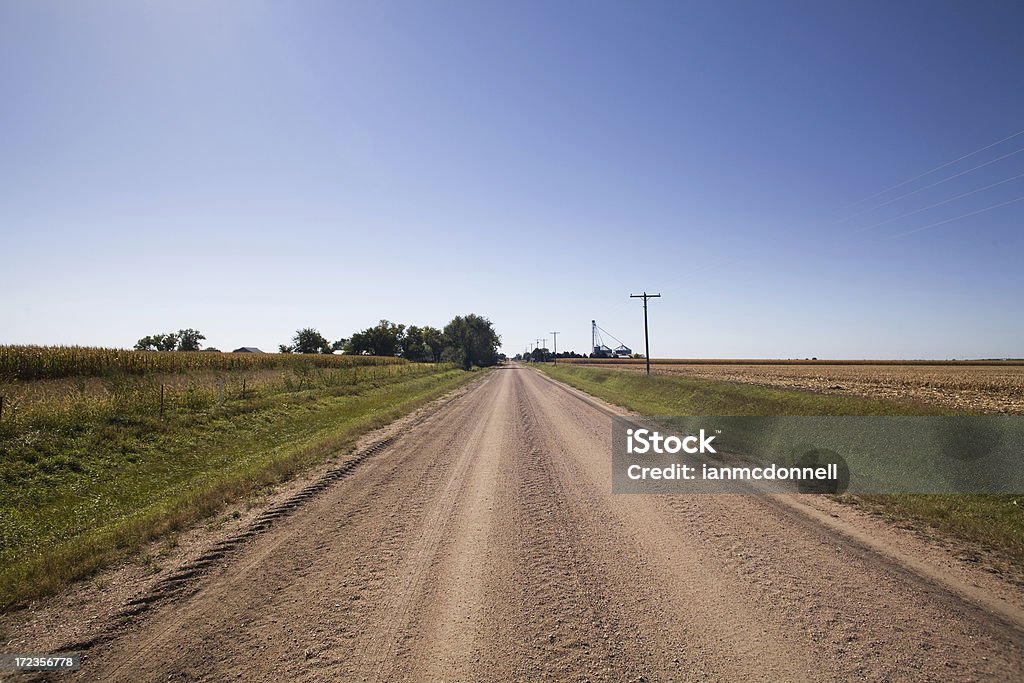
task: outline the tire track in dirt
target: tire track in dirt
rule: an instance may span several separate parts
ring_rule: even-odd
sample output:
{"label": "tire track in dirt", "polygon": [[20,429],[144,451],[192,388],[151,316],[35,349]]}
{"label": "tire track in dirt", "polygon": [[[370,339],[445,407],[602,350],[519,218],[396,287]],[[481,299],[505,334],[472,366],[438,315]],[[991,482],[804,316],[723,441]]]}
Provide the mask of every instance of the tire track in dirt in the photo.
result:
{"label": "tire track in dirt", "polygon": [[486,680],[620,680],[622,667],[629,668],[627,648],[609,636],[616,628],[610,621],[609,607],[612,597],[597,578],[595,568],[588,563],[587,538],[576,527],[553,460],[539,430],[535,408],[525,390],[520,373],[511,376],[515,389],[515,431],[516,455],[506,472],[499,506],[502,538],[491,544],[496,550],[494,582],[505,590],[490,621],[485,640],[500,647],[492,648],[486,660]]}
{"label": "tire track in dirt", "polygon": [[453,464],[442,486],[423,515],[419,531],[406,555],[396,561],[371,619],[374,625],[353,647],[352,654],[345,663],[346,676],[368,680],[444,680],[454,672],[466,669],[466,653],[473,650],[481,606],[480,596],[486,567],[485,556],[489,528],[491,494],[506,446],[507,415],[499,408],[507,399],[509,388],[506,383],[494,383],[473,412],[473,426],[451,445]]}

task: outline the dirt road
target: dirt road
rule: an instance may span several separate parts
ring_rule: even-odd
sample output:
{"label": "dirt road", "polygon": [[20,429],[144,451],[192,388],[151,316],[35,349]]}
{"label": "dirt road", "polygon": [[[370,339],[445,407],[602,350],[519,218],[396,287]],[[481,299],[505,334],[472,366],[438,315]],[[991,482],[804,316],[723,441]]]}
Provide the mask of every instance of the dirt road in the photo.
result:
{"label": "dirt road", "polygon": [[88,680],[411,681],[1024,680],[1024,640],[1019,595],[999,595],[957,569],[915,554],[880,530],[846,524],[828,505],[752,496],[612,496],[610,481],[610,420],[607,411],[528,368],[498,369],[460,398],[449,402],[280,521],[195,577],[177,598],[156,604],[108,641],[91,649],[79,677]]}

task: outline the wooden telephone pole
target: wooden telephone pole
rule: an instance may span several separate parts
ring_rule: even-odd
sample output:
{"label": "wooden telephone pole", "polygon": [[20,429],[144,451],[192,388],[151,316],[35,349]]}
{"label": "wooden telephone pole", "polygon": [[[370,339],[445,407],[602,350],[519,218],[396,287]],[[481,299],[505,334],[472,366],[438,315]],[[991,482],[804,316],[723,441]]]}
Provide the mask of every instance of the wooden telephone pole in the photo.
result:
{"label": "wooden telephone pole", "polygon": [[631,294],[630,298],[643,298],[645,347],[646,371],[647,376],[650,374],[650,354],[649,345],[648,324],[647,303],[649,298],[658,298],[662,296],[660,294],[647,294],[645,290],[642,295],[635,295]]}

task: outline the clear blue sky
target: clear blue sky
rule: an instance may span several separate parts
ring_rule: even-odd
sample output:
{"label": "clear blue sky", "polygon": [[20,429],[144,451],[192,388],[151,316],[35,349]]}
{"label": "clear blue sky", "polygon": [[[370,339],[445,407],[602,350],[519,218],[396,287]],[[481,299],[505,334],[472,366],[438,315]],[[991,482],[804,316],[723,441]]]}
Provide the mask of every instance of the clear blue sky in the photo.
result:
{"label": "clear blue sky", "polygon": [[[628,344],[642,348],[641,305],[627,295],[645,289],[665,295],[651,304],[652,355],[681,357],[1024,357],[1024,201],[914,232],[908,231],[1024,196],[1023,152],[929,188],[924,186],[1024,147],[1024,134],[852,209],[847,205],[1024,129],[1024,7],[1010,2],[366,2],[60,2],[0,0],[0,342],[129,346],[146,333],[195,326],[219,349],[250,345],[271,349],[308,324],[334,339],[383,319],[440,326],[457,313],[477,312],[493,319],[510,354],[559,329],[559,348],[587,349],[592,318]],[[909,216],[903,215],[1004,180],[1008,182]]]}

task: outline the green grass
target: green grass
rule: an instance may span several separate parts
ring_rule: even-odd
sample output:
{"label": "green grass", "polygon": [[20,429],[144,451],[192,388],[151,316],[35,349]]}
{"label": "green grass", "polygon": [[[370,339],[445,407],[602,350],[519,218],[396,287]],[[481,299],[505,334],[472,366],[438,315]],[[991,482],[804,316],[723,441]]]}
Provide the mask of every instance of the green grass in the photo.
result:
{"label": "green grass", "polygon": [[[585,367],[544,364],[539,368],[550,376],[606,401],[644,415],[761,415],[765,416],[808,415],[944,415],[963,414],[945,408],[910,402],[898,402],[762,387],[748,384],[704,380],[668,375],[647,376],[636,373]],[[857,505],[885,517],[902,526],[931,529],[995,552],[1000,559],[1019,568],[1024,567],[1024,496],[984,495],[841,495],[840,500]]]}
{"label": "green grass", "polygon": [[20,423],[0,425],[0,606],[9,607],[53,592],[139,550],[144,544],[191,525],[233,502],[351,448],[358,436],[392,420],[472,379],[476,375],[451,368],[410,365],[379,373],[355,372],[297,386],[291,382],[217,404],[213,401],[179,402],[161,418],[149,405],[124,403],[120,410],[85,411],[62,408]]}

